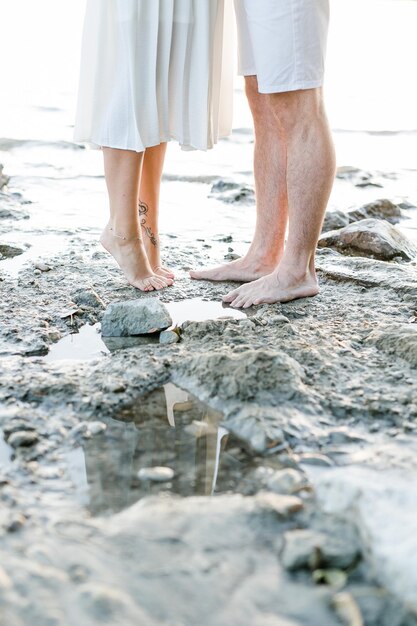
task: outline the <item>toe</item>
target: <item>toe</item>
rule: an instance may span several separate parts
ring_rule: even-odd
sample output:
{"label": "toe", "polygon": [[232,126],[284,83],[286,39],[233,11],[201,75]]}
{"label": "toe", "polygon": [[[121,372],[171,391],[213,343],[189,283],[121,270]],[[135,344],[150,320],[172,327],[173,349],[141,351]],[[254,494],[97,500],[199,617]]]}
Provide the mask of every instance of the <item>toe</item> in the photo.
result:
{"label": "toe", "polygon": [[223,302],[232,302],[238,295],[238,290],[234,290],[231,292],[222,297]]}
{"label": "toe", "polygon": [[231,306],[234,308],[242,308],[243,304],[245,303],[246,299],[244,296],[239,296],[232,302]]}

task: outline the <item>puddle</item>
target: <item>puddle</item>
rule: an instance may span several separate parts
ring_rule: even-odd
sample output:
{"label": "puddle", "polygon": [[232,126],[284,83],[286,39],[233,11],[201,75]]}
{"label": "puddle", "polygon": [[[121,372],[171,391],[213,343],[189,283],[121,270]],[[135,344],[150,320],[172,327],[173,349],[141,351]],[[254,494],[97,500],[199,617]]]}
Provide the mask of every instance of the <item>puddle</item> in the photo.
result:
{"label": "puddle", "polygon": [[[83,326],[78,333],[71,334],[64,337],[50,348],[49,353],[43,358],[48,362],[63,360],[91,360],[105,356],[113,351],[130,348],[145,344],[159,343],[159,333],[134,337],[110,337],[102,338],[100,332],[100,324]],[[247,317],[244,312],[223,306],[221,302],[209,301],[197,298],[177,302],[165,303],[173,320],[173,327],[179,326],[186,321],[201,321],[225,318],[243,319]]]}
{"label": "puddle", "polygon": [[[117,512],[131,505],[144,496],[166,492],[179,494],[183,496],[198,495],[210,496],[235,490],[242,477],[242,467],[247,464],[245,454],[237,447],[233,447],[227,430],[221,426],[222,414],[211,409],[189,393],[170,383],[141,399],[136,406],[114,418],[103,418],[106,429],[102,432],[82,441],[80,445],[67,454],[72,479],[76,487],[78,499],[95,515]],[[173,477],[169,482],[155,482],[139,478],[139,471],[155,467],[163,467],[172,469]]]}
{"label": "puddle", "polygon": [[221,301],[209,301],[198,298],[184,300],[177,302],[164,303],[170,313],[173,320],[173,325],[178,326],[187,321],[197,321],[195,322],[210,320],[225,318],[244,319],[248,316],[242,311],[224,306]]}
{"label": "puddle", "polygon": [[100,334],[100,324],[94,325],[86,325],[81,328],[78,333],[67,335],[51,346],[49,352],[44,358],[45,361],[50,362],[60,360],[90,360],[102,357],[109,353],[109,350],[104,343]]}
{"label": "puddle", "polygon": [[0,430],[0,470],[8,467],[11,463],[13,452],[10,446],[5,443],[3,436]]}

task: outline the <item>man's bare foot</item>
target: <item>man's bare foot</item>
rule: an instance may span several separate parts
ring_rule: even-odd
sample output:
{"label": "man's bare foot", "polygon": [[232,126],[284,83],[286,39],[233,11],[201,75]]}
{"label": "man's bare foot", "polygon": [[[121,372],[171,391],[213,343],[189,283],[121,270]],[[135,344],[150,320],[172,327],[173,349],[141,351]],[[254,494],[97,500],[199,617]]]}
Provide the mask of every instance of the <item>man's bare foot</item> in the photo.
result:
{"label": "man's bare foot", "polygon": [[279,267],[275,271],[268,275],[250,283],[242,286],[223,297],[223,301],[229,303],[234,308],[248,308],[252,306],[264,303],[271,304],[278,302],[287,302],[295,299],[316,296],[319,292],[319,288],[316,276],[310,273],[306,274],[302,278],[298,278]]}
{"label": "man's bare foot", "polygon": [[162,289],[172,284],[173,282],[172,278],[165,277],[156,273],[152,269],[147,256],[144,244],[140,239],[129,239],[125,240],[117,237],[106,226],[100,238],[100,242],[103,246],[114,258],[130,284],[140,290],[145,292]]}
{"label": "man's bare foot", "polygon": [[251,282],[269,274],[274,270],[278,263],[279,259],[266,263],[261,263],[250,258],[249,255],[245,255],[244,257],[217,267],[211,268],[204,270],[194,270],[190,271],[191,278],[198,280],[226,281],[247,282]]}

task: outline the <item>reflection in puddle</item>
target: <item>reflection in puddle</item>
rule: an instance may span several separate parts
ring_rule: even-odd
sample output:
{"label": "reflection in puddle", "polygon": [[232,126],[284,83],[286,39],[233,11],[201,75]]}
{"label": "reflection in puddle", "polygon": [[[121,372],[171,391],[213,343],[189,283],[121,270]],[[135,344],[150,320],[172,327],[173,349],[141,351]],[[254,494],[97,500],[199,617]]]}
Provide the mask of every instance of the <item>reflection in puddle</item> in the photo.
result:
{"label": "reflection in puddle", "polygon": [[13,451],[12,453],[12,448],[6,444],[6,443],[0,430],[0,469],[4,468],[10,465],[12,457]]}
{"label": "reflection in puddle", "polygon": [[[142,398],[137,405],[113,418],[103,418],[106,428],[103,432],[89,439],[83,440],[81,445],[67,454],[72,479],[76,486],[79,499],[94,514],[119,511],[145,496],[167,491],[185,496],[194,495],[211,495],[232,490],[241,477],[242,465],[239,449],[234,448],[234,455],[227,453],[228,433],[220,424],[223,415],[213,410],[188,393],[171,384],[167,385]],[[173,469],[174,474],[171,482],[154,482],[150,480],[141,480],[138,476],[140,469],[162,467]]]}
{"label": "reflection in puddle", "polygon": [[96,359],[109,353],[108,349],[104,343],[99,333],[100,325],[97,324],[93,326],[89,325],[82,326],[78,333],[67,335],[55,344],[51,346],[49,352],[43,359],[48,362],[60,360],[85,360]]}
{"label": "reflection in puddle", "polygon": [[[78,333],[71,334],[64,337],[50,348],[45,360],[50,362],[60,360],[92,360],[106,355],[117,350],[131,348],[141,345],[159,342],[159,333],[132,337],[110,337],[102,338],[100,334],[100,323],[92,326],[86,325],[81,328]],[[222,302],[206,301],[199,298],[195,298],[166,304],[173,320],[173,327],[179,326],[186,321],[203,321],[224,318],[244,319],[248,316],[244,312],[223,306]]]}
{"label": "reflection in puddle", "polygon": [[248,316],[242,311],[224,306],[221,301],[209,301],[198,298],[194,298],[176,302],[164,303],[171,315],[174,326],[179,326],[187,321],[204,321],[225,318],[244,319]]}

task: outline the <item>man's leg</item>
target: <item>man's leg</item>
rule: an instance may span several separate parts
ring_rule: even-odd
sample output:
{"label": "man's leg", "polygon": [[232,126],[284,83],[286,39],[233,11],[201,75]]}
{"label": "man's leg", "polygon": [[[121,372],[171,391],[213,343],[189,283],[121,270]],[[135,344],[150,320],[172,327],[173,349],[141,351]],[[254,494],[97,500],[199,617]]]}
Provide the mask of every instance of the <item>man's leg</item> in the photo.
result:
{"label": "man's leg", "polygon": [[233,307],[248,308],[254,304],[284,302],[298,298],[316,295],[319,291],[315,270],[315,250],[322,226],[324,215],[333,184],[335,171],[335,154],[331,135],[323,103],[322,88],[308,90],[271,94],[269,100],[279,130],[284,138],[287,154],[287,185],[289,216],[289,234],[284,254],[278,268],[269,275],[237,289],[225,296],[224,301],[231,303]]}
{"label": "man's leg", "polygon": [[246,91],[254,121],[255,135],[254,169],[257,207],[257,217],[255,233],[252,243],[246,255],[240,259],[215,268],[190,272],[191,278],[213,280],[233,280],[241,282],[252,281],[273,271],[282,256],[288,215],[287,206],[287,194],[285,174],[286,166],[286,157],[284,144],[280,139],[280,131],[267,95],[259,94],[256,76],[246,77]]}

